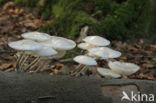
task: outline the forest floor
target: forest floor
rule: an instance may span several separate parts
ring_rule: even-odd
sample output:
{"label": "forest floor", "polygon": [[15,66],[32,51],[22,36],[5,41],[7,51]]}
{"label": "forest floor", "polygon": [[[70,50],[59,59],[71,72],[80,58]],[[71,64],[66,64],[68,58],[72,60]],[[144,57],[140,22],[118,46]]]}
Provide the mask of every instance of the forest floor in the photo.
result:
{"label": "forest floor", "polygon": [[[16,60],[15,56],[14,55],[16,52],[9,48],[7,44],[8,44],[8,42],[21,39],[20,34],[25,32],[38,30],[38,28],[52,21],[53,20],[48,20],[46,21],[41,19],[41,17],[36,14],[32,13],[30,8],[19,8],[15,7],[13,2],[8,2],[0,8],[0,57],[0,70],[3,71],[7,72],[11,72],[15,70]],[[129,76],[129,78],[138,79],[142,79],[155,80],[156,60],[156,44],[149,44],[143,39],[139,39],[136,43],[130,44],[126,42],[118,41],[112,41],[111,46],[114,49],[121,51],[123,54],[120,58],[116,59],[120,61],[130,62],[134,63],[140,66],[141,68],[136,74]],[[57,75],[63,69],[69,65],[65,65],[64,63],[55,63],[57,64],[53,64],[49,65],[49,68],[44,71],[42,71],[52,75],[56,74]],[[99,61],[99,66],[103,67],[107,66],[105,61]],[[71,70],[75,65],[69,67]]]}

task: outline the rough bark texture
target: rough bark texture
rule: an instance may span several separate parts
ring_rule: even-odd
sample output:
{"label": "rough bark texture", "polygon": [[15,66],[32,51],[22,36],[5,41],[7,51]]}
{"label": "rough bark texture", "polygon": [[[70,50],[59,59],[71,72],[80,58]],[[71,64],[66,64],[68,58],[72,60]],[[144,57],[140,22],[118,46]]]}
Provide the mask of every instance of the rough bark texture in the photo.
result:
{"label": "rough bark texture", "polygon": [[104,79],[99,79],[95,77],[85,77],[77,78],[66,76],[52,76],[41,74],[35,74],[15,73],[8,73],[0,72],[0,103],[120,103],[120,101],[113,101],[112,97],[108,95],[109,96],[105,95],[105,91],[103,91],[105,86],[118,86],[131,85],[135,85],[138,89],[139,90],[144,93],[154,93],[156,96],[156,83],[153,81],[149,81],[122,79],[114,79],[110,80]]}

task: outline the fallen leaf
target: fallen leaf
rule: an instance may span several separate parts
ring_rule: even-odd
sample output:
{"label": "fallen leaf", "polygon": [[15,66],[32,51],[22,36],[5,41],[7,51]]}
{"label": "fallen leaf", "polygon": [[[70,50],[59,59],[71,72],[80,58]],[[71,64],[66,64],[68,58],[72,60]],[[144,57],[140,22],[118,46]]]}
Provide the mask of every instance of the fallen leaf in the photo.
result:
{"label": "fallen leaf", "polygon": [[4,71],[5,70],[9,68],[13,67],[13,65],[9,63],[10,64],[4,64],[0,65],[0,70]]}

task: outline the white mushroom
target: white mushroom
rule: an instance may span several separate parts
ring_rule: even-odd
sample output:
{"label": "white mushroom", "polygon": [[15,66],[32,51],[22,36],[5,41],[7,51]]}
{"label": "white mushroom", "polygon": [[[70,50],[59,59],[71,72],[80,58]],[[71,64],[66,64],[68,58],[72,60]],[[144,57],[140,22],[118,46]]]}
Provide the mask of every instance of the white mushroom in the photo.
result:
{"label": "white mushroom", "polygon": [[98,67],[97,70],[99,74],[107,78],[117,78],[121,77],[121,75],[114,72],[109,69],[105,68],[102,68]]}
{"label": "white mushroom", "polygon": [[77,62],[78,64],[79,62],[79,64],[72,73],[72,75],[75,75],[75,73],[77,77],[81,72],[85,71],[88,67],[86,66],[92,66],[97,65],[97,63],[94,58],[88,56],[82,55],[78,55],[80,56],[76,56],[73,60]]}
{"label": "white mushroom", "polygon": [[115,50],[111,49],[107,47],[95,47],[97,48],[92,48],[88,49],[89,53],[91,53],[93,55],[100,57],[102,59],[116,58],[120,57],[121,55],[121,53]]}
{"label": "white mushroom", "polygon": [[132,74],[138,71],[140,68],[138,65],[132,63],[122,62],[117,61],[113,62],[109,62],[108,64],[111,69],[117,73],[121,74],[122,75],[127,76]]}
{"label": "white mushroom", "polygon": [[23,40],[22,40],[11,42],[8,43],[9,47],[10,47],[16,50],[22,52],[19,54],[21,54],[18,58],[16,68],[17,70],[21,70],[21,64],[22,66],[27,59],[28,59],[29,55],[27,54],[31,54],[33,51],[38,50],[42,48],[42,45],[34,41],[25,39]]}
{"label": "white mushroom", "polygon": [[43,48],[34,52],[37,56],[45,57],[49,57],[53,55],[56,55],[57,53],[57,51],[52,48],[44,47]]}
{"label": "white mushroom", "polygon": [[21,34],[22,37],[26,39],[34,40],[39,42],[42,41],[46,41],[50,39],[52,37],[46,33],[38,32],[29,32]]}
{"label": "white mushroom", "polygon": [[78,49],[79,48],[86,50],[90,48],[93,48],[97,46],[87,43],[81,43],[78,45]]}
{"label": "white mushroom", "polygon": [[42,66],[39,66],[36,71],[37,73],[38,69],[39,71],[41,67],[44,67],[44,64],[45,66],[48,61],[48,59],[51,59],[51,57],[57,54],[57,51],[51,48],[45,47],[42,48],[42,49],[34,51],[34,53],[37,57],[35,60],[24,69],[25,71],[30,70],[33,68],[42,60],[43,61],[39,64],[42,64]]}
{"label": "white mushroom", "polygon": [[85,41],[87,43],[97,46],[106,46],[110,44],[110,41],[102,37],[98,36],[88,36],[82,40]]}
{"label": "white mushroom", "polygon": [[76,56],[73,60],[77,62],[78,63],[85,65],[91,65],[89,66],[97,65],[97,61],[96,63],[95,59],[91,58],[91,57],[83,55],[79,55],[81,56]]}
{"label": "white mushroom", "polygon": [[51,47],[57,50],[64,50],[62,51],[66,50],[70,50],[74,48],[75,48],[76,44],[75,42],[69,39],[64,38],[62,37],[52,36],[50,40],[43,42],[40,43],[43,45],[49,47]]}
{"label": "white mushroom", "polygon": [[41,44],[31,40],[25,39],[23,40],[22,40],[11,42],[8,43],[9,47],[10,47],[16,50],[21,51],[33,51],[38,50],[42,48],[42,45]]}
{"label": "white mushroom", "polygon": [[67,50],[71,50],[71,49],[75,48],[76,44],[75,42],[69,39],[63,38],[64,37],[51,36],[53,37],[49,40],[44,42],[40,42],[41,44],[47,47],[51,47],[57,50],[58,54],[57,56],[56,54],[56,58],[60,58],[64,56]]}
{"label": "white mushroom", "polygon": [[68,39],[61,37],[54,37],[56,36],[52,37],[52,47],[58,50],[70,50],[74,48],[75,48],[76,44],[73,40]]}

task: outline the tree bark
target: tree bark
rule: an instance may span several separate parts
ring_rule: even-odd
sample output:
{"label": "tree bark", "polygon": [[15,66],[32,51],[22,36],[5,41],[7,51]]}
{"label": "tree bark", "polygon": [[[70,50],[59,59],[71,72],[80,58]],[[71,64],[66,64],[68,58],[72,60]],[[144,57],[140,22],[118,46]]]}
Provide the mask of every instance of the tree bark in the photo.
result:
{"label": "tree bark", "polygon": [[67,76],[52,76],[45,74],[34,74],[18,73],[12,72],[14,73],[8,73],[0,72],[0,103],[121,103],[119,102],[113,102],[113,101],[112,97],[106,94],[105,93],[105,86],[113,86],[132,85],[136,85],[142,93],[149,93],[153,92],[156,96],[156,85],[154,81],[147,81],[123,79],[109,79],[111,80],[106,79],[102,79],[91,76],[92,77],[82,77],[78,78]]}

